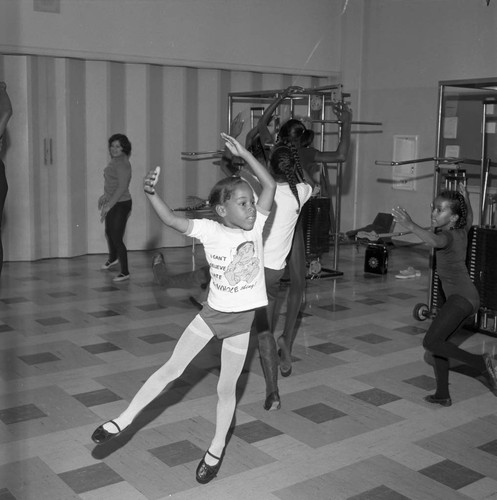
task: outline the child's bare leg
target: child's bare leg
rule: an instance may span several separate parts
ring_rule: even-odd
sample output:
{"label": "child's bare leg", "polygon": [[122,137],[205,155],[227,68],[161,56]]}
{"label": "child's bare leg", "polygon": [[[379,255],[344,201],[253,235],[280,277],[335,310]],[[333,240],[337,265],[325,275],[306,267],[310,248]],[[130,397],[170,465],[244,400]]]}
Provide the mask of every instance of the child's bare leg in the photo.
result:
{"label": "child's bare leg", "polygon": [[297,331],[296,325],[298,316],[302,305],[305,288],[305,276],[306,272],[305,257],[305,250],[302,227],[297,223],[291,251],[288,262],[289,269],[290,283],[287,300],[287,306],[285,323],[283,333],[277,340],[280,351],[280,369],[283,376],[290,373],[292,368],[291,353],[293,344]]}
{"label": "child's bare leg", "polygon": [[267,410],[275,410],[279,409],[281,405],[278,390],[278,362],[277,347],[274,335],[277,317],[276,308],[279,290],[280,279],[283,274],[283,270],[273,270],[265,268],[266,289],[268,298],[268,304],[266,308],[259,309],[256,311],[254,324],[257,332],[259,355],[264,374],[266,385],[266,399],[263,407]]}

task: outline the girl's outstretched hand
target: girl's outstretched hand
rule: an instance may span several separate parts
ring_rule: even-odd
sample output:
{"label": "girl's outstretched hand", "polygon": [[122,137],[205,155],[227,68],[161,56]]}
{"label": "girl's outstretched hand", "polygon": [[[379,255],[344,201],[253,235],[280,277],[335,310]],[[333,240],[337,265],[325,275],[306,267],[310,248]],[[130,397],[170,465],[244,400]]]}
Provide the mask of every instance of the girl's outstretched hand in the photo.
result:
{"label": "girl's outstretched hand", "polygon": [[150,170],[145,177],[143,182],[143,186],[145,193],[151,195],[155,194],[155,186],[157,183],[160,173],[160,168],[158,165],[154,170]]}
{"label": "girl's outstretched hand", "polygon": [[400,224],[401,225],[408,228],[409,226],[412,222],[412,220],[410,216],[404,208],[402,207],[397,206],[391,210],[395,222]]}
{"label": "girl's outstretched hand", "polygon": [[350,121],[352,117],[352,113],[348,105],[348,104],[343,101],[333,101],[332,104],[332,108],[334,113],[338,119],[338,120],[345,121]]}
{"label": "girl's outstretched hand", "polygon": [[234,138],[225,133],[221,133],[222,140],[225,140],[225,145],[234,156],[245,157],[246,154],[248,154],[248,150],[243,146]]}

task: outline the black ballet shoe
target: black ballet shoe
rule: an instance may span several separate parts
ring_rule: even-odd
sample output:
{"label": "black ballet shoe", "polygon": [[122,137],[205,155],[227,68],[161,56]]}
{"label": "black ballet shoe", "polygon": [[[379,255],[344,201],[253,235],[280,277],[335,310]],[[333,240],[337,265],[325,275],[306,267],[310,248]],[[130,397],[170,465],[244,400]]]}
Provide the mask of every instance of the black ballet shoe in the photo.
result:
{"label": "black ballet shoe", "polygon": [[[221,465],[224,452],[224,450],[220,457],[217,457],[207,450],[206,454],[204,456],[200,462],[196,470],[196,479],[198,483],[205,484],[209,482],[215,477],[216,477]],[[208,465],[205,461],[205,456],[208,454],[213,458],[218,460],[218,463],[215,465]]]}
{"label": "black ballet shoe", "polygon": [[434,395],[428,395],[423,399],[427,402],[433,404],[438,404],[445,407],[450,407],[452,404],[451,398],[439,398]]}
{"label": "black ballet shoe", "polygon": [[[280,362],[280,372],[282,377],[287,377],[291,375],[292,371],[292,366],[287,370],[283,370]],[[280,359],[281,361],[281,349],[279,349],[278,352],[278,356]]]}
{"label": "black ballet shoe", "polygon": [[[92,434],[91,439],[97,444],[102,444],[117,436],[122,432],[120,428],[117,423],[111,420],[99,426]],[[118,432],[116,433],[112,433],[103,428],[106,423],[111,423],[117,428]]]}
{"label": "black ballet shoe", "polygon": [[280,410],[281,406],[281,402],[278,391],[274,391],[268,395],[264,403],[264,409],[268,411]]}
{"label": "black ballet shoe", "polygon": [[485,368],[484,372],[487,377],[491,387],[493,390],[497,390],[497,375],[495,371],[494,363],[493,362],[493,358],[487,353],[483,354],[483,359],[485,364]]}

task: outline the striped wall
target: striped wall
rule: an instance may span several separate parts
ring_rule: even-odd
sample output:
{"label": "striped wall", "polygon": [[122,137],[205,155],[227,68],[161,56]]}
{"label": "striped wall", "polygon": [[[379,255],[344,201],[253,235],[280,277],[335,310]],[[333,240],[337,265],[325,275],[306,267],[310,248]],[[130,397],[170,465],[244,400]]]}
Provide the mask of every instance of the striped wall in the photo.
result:
{"label": "striped wall", "polygon": [[[33,260],[50,257],[62,257],[107,252],[103,226],[100,222],[97,201],[103,190],[103,170],[108,162],[107,139],[114,132],[124,133],[130,138],[133,148],[131,159],[133,170],[131,189],[133,208],[127,227],[126,243],[130,251],[189,245],[188,239],[162,225],[150,208],[142,192],[142,177],[150,169],[160,164],[164,170],[157,188],[172,207],[184,206],[188,195],[206,197],[211,187],[222,175],[213,160],[185,161],[180,152],[218,149],[221,144],[219,132],[227,129],[228,92],[277,89],[296,84],[307,87],[328,84],[325,80],[312,77],[233,71],[30,56],[0,56],[0,79],[6,81],[15,112],[8,126],[8,147],[4,154],[9,185],[3,229],[5,260]],[[249,109],[243,111],[248,129]]]}

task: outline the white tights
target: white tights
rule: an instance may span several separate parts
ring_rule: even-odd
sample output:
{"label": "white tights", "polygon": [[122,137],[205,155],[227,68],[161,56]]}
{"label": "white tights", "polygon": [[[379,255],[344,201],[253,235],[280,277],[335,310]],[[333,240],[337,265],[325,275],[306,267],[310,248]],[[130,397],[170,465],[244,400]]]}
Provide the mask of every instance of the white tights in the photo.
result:
{"label": "white tights", "polygon": [[[213,337],[213,333],[201,317],[197,315],[187,327],[178,341],[170,358],[166,363],[150,376],[134,397],[124,412],[114,420],[121,430],[127,427],[141,410],[142,410],[160,394],[168,385],[179,377],[193,359]],[[218,398],[215,435],[209,448],[210,452],[215,456],[220,457],[225,445],[226,437],[233,418],[236,404],[236,385],[244,364],[249,344],[249,332],[225,339],[222,344],[220,377],[217,387]],[[107,424],[103,427],[110,432],[115,432],[115,427],[111,424]]]}

